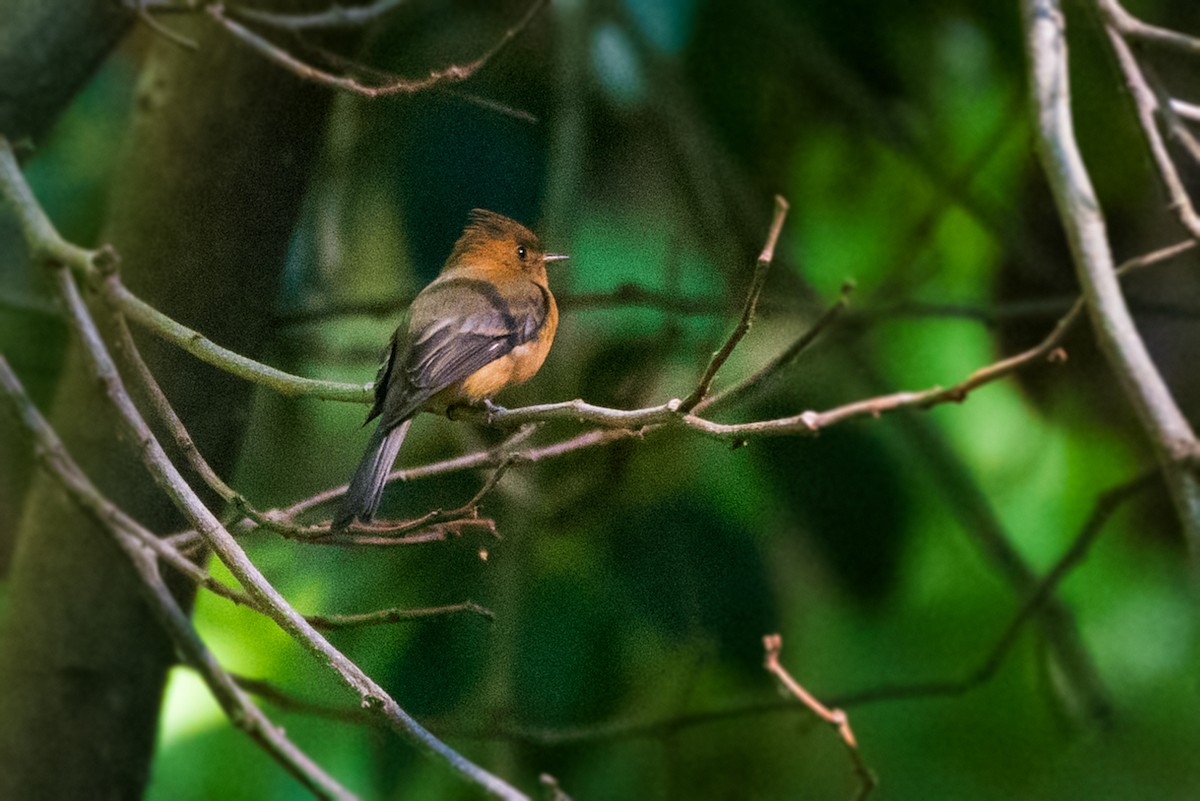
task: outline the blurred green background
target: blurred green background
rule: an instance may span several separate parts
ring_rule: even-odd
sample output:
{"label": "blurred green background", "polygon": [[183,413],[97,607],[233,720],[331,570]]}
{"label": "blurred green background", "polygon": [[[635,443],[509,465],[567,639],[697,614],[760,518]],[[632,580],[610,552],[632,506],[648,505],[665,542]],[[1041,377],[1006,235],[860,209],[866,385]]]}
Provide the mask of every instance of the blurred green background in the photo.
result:
{"label": "blurred green background", "polygon": [[[964,0],[723,3],[711,0],[555,0],[509,48],[464,86],[387,100],[338,97],[292,245],[268,363],[307,376],[366,382],[406,300],[437,272],[471,207],[488,207],[526,221],[573,261],[550,276],[563,312],[557,343],[540,376],[497,400],[507,406],[576,398],[630,408],[685,395],[734,322],[778,192],[792,204],[757,324],[717,380],[727,386],[788,345],[853,280],[852,308],[812,349],[720,419],[741,421],[821,409],[881,393],[955,383],[974,369],[1040,340],[1072,297],[1076,286],[1056,215],[1032,151],[1018,4]],[[966,678],[985,658],[1024,597],[978,542],[999,535],[1040,575],[1068,547],[1101,494],[1151,463],[1149,449],[1086,329],[1069,338],[1065,365],[1037,365],[956,405],[840,425],[814,438],[761,438],[735,450],[692,434],[664,433],[511,470],[483,506],[500,533],[414,548],[343,550],[250,537],[250,554],[302,612],[347,612],[477,601],[497,613],[493,624],[472,616],[335,633],[331,637],[411,711],[464,753],[527,790],[547,771],[575,798],[850,798],[855,781],[835,735],[783,699],[762,667],[762,635],[781,632],[784,664],[816,696],[834,701],[883,687]],[[845,704],[867,762],[881,779],[878,799],[1196,798],[1200,793],[1197,624],[1185,553],[1166,493],[1157,485],[1122,507],[1061,592],[1103,688],[1101,699],[1081,697],[1036,623],[1026,626],[991,681],[958,695]],[[1181,239],[1157,187],[1088,3],[1068,3],[1077,129],[1121,259]],[[143,30],[103,66],[26,167],[39,197],[68,239],[95,244],[147,34]],[[164,700],[150,799],[302,799],[306,792],[226,721],[194,673],[175,669]],[[261,508],[287,504],[347,479],[367,438],[360,407],[284,398],[259,391],[234,485]],[[367,799],[475,797],[471,791],[389,734],[267,706],[292,737],[333,774]],[[412,1],[373,30],[361,58],[379,69],[413,75],[480,51],[522,12],[523,3]],[[1187,413],[1196,418],[1199,296],[1194,256],[1143,274],[1126,285],[1144,335]],[[227,667],[316,701],[343,698],[313,662],[264,618],[202,594],[195,623]],[[31,270],[0,270],[0,344],[41,403],[51,396],[67,333]],[[426,415],[415,425],[400,462],[412,466],[477,449],[499,435]],[[485,476],[462,473],[391,488],[385,511],[398,516],[463,502]],[[692,314],[583,299],[630,283],[697,301]],[[1129,4],[1143,19],[1200,32],[1200,9],[1184,0]],[[570,436],[579,427],[558,423],[538,433],[536,443]],[[1162,63],[1165,74],[1195,78],[1197,65]],[[3,258],[15,264],[20,244],[5,230]]]}

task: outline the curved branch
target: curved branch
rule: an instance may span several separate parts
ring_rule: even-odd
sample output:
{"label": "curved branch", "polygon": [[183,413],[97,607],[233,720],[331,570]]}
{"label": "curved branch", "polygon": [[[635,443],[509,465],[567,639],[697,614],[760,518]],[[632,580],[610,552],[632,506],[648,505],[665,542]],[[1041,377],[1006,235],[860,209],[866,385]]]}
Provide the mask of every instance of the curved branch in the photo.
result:
{"label": "curved branch", "polygon": [[1059,0],[1023,0],[1023,12],[1027,29],[1026,44],[1031,67],[1030,93],[1036,122],[1038,150],[1064,225],[1088,311],[1099,344],[1154,447],[1196,565],[1200,570],[1200,483],[1181,461],[1197,449],[1194,433],[1153,362],[1135,326],[1118,283],[1101,209],[1076,142],[1071,115],[1064,15]]}

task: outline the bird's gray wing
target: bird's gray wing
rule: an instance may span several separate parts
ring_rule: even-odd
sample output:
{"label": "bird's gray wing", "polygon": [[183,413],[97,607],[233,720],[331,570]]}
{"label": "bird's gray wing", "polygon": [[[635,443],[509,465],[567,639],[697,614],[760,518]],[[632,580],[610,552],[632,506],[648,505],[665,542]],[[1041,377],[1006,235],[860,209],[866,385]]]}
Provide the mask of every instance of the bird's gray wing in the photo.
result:
{"label": "bird's gray wing", "polygon": [[380,371],[373,414],[382,414],[385,425],[394,426],[416,413],[432,396],[534,338],[545,321],[548,305],[542,290],[531,283],[532,292],[511,301],[507,300],[491,282],[467,278],[454,278],[432,284],[414,300],[406,333],[394,338],[388,360]]}

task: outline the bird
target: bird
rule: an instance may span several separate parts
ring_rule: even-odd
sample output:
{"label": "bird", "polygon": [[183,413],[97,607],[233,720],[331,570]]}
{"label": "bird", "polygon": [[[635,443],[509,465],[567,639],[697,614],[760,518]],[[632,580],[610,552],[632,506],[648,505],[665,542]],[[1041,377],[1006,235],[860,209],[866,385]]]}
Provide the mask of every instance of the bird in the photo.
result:
{"label": "bird", "polygon": [[548,285],[547,264],[567,259],[566,255],[546,253],[538,237],[521,223],[493,211],[473,209],[438,276],[413,299],[404,322],[395,331],[374,383],[374,403],[365,423],[379,419],[330,527],[336,532],[358,521],[369,523],[380,505],[385,482],[414,417],[422,411],[443,413],[452,406],[486,404],[499,391],[527,380],[539,371],[552,345],[558,324],[558,308]]}

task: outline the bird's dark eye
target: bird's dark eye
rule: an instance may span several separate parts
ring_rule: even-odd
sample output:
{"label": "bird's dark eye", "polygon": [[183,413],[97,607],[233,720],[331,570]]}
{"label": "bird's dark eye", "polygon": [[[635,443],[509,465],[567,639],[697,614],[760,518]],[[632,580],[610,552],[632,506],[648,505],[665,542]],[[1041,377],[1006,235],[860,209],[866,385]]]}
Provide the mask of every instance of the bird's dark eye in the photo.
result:
{"label": "bird's dark eye", "polygon": [[525,261],[527,254],[527,250],[525,246],[521,245],[517,249],[517,255],[519,260]]}

